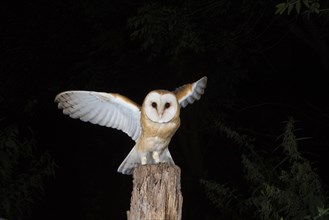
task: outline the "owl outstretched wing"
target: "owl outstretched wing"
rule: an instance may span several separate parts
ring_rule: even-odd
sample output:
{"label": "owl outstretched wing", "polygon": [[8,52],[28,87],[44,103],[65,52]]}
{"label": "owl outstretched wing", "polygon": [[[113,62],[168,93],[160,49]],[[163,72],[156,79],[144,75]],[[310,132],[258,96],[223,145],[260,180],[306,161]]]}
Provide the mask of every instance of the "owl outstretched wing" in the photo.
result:
{"label": "owl outstretched wing", "polygon": [[78,118],[83,121],[114,128],[122,131],[129,135],[132,139],[136,141],[140,135],[141,131],[140,118],[141,113],[140,106],[124,96],[118,94],[88,91],[67,91],[61,93],[56,96],[55,100],[58,104],[58,109],[63,109],[63,113],[73,118]]}
{"label": "owl outstretched wing", "polygon": [[194,102],[195,100],[199,100],[200,99],[202,94],[203,94],[207,84],[207,77],[204,77],[199,80],[193,83],[184,85],[176,89],[174,92],[175,93],[179,103],[181,107],[185,107],[189,104],[195,103]]}

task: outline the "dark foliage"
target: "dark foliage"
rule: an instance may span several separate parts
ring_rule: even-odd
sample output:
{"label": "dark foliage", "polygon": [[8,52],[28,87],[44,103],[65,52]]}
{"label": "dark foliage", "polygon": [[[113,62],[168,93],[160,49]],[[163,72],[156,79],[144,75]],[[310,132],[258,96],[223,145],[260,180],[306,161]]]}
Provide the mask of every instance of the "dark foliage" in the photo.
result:
{"label": "dark foliage", "polygon": [[[244,175],[249,186],[247,193],[242,193],[235,189],[231,189],[227,184],[220,184],[212,181],[202,180],[201,181],[205,188],[208,197],[216,207],[221,211],[223,219],[243,219],[249,216],[248,218],[265,220],[284,219],[290,219],[294,220],[305,219],[328,219],[329,211],[328,204],[328,197],[322,187],[320,178],[309,161],[302,156],[297,146],[297,141],[301,141],[304,139],[295,137],[294,119],[289,119],[282,135],[281,134],[282,142],[273,152],[261,152],[244,137],[222,124],[218,124],[221,132],[236,143],[246,148],[246,152],[241,154],[241,160],[244,171]],[[273,155],[275,150],[281,153]]]}
{"label": "dark foliage", "polygon": [[[0,25],[0,114],[6,119],[1,119],[1,174],[11,178],[0,179],[2,193],[10,193],[0,197],[1,217],[12,215],[23,216],[31,210],[31,219],[102,219],[124,219],[129,206],[131,178],[116,173],[117,167],[129,151],[133,143],[124,135],[119,132],[73,120],[62,115],[53,102],[55,95],[60,92],[74,89],[116,92],[127,96],[140,104],[149,90],[161,88],[170,90],[207,74],[209,81],[208,87],[200,102],[185,109],[181,112],[182,125],[173,139],[170,147],[174,160],[182,169],[182,187],[184,198],[183,217],[187,219],[217,219],[221,216],[237,218],[243,213],[248,216],[260,216],[262,207],[258,201],[276,201],[268,214],[285,218],[292,210],[280,210],[282,197],[288,196],[290,202],[296,197],[298,168],[314,177],[315,182],[321,177],[325,184],[329,182],[326,173],[328,146],[327,132],[329,124],[327,97],[329,93],[326,78],[329,69],[328,34],[328,2],[315,0],[262,1],[196,0],[162,1],[102,0],[90,1],[52,0],[45,2],[6,3],[0,9],[2,25]],[[282,130],[278,122],[285,120],[288,114],[303,121],[301,136],[311,136],[306,145],[286,149],[283,153],[265,154],[276,144],[275,139]],[[224,210],[214,209],[199,183],[199,179],[213,179],[209,187],[220,187],[224,200],[213,197]],[[316,206],[324,213],[327,207],[323,198],[312,197],[313,212],[299,213],[305,217],[316,218]],[[229,141],[218,130],[218,120],[233,127],[230,133],[236,144]],[[238,202],[240,194],[250,195],[249,187],[255,187],[253,197],[259,199],[246,205]],[[53,159],[58,165],[56,177],[44,182],[44,178],[53,171]],[[16,212],[12,205],[18,195],[22,195],[21,210]],[[14,153],[9,157],[2,152],[4,148]],[[303,206],[309,203],[298,203],[303,211],[310,211]],[[248,177],[254,178],[246,180],[243,176],[243,167]],[[272,192],[279,192],[280,198],[275,197]],[[257,146],[257,154],[253,150],[251,145]],[[267,172],[276,165],[275,172]],[[43,186],[45,196],[40,198]],[[282,155],[288,158],[281,163]],[[247,212],[244,207],[254,207]],[[245,195],[241,201],[248,201]],[[227,184],[218,186],[218,182]]]}
{"label": "dark foliage", "polygon": [[43,196],[45,191],[44,187],[46,178],[47,179],[54,176],[56,165],[48,152],[42,153],[38,152],[36,148],[36,141],[29,129],[21,129],[15,124],[5,126],[6,120],[2,118],[0,133],[0,209],[1,217],[4,217],[8,219],[24,219],[31,215],[33,203],[38,200]]}

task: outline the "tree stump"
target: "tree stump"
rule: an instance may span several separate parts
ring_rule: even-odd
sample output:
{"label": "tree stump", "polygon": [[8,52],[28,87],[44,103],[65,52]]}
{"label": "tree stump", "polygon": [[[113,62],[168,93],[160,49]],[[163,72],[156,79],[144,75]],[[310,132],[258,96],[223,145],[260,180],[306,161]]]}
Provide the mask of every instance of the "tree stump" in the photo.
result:
{"label": "tree stump", "polygon": [[131,201],[130,211],[127,211],[127,216],[128,220],[181,220],[182,212],[182,206],[183,198],[181,193],[180,174],[180,168],[177,166],[172,166],[163,162],[162,164],[148,165],[138,166],[133,173],[133,189]]}

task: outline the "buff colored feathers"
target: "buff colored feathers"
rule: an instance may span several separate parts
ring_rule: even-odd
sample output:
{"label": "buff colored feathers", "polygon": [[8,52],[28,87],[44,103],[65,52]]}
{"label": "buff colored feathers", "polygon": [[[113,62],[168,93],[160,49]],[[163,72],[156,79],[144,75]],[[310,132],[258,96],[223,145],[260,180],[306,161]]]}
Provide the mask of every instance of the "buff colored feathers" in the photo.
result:
{"label": "buff colored feathers", "polygon": [[150,92],[145,98],[141,107],[126,97],[119,94],[89,91],[68,91],[58,94],[55,99],[58,104],[58,108],[63,110],[63,113],[73,118],[78,118],[83,121],[113,128],[123,131],[134,140],[136,144],[119,167],[117,171],[126,174],[132,174],[133,169],[139,165],[150,164],[162,162],[166,162],[170,164],[175,164],[170,154],[168,147],[172,137],[180,125],[180,108],[199,100],[204,92],[207,82],[207,77],[204,77],[193,83],[184,85],[178,88],[173,92],[162,90],[155,90]]}

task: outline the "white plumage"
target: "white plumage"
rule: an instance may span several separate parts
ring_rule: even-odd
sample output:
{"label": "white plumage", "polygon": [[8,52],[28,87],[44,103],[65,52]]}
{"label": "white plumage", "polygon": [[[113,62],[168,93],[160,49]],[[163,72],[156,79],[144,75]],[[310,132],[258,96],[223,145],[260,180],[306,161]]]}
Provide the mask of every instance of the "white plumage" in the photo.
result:
{"label": "white plumage", "polygon": [[89,91],[68,91],[58,94],[55,99],[58,104],[58,109],[63,109],[63,113],[73,118],[78,118],[83,121],[88,122],[121,130],[131,137],[136,143],[128,155],[119,167],[117,171],[126,174],[131,174],[134,168],[140,164],[146,164],[164,162],[175,164],[168,149],[169,142],[180,125],[179,113],[180,115],[180,107],[185,107],[201,97],[207,84],[207,78],[204,77],[194,83],[185,85],[180,87],[173,92],[162,90],[151,91],[144,100],[142,107],[138,105],[126,97],[119,94]]}
{"label": "white plumage", "polygon": [[140,108],[135,104],[128,101],[120,95],[108,93],[88,91],[68,91],[58,94],[55,99],[58,104],[58,108],[63,109],[63,113],[73,118],[78,118],[83,121],[104,126],[115,128],[124,132],[129,135],[135,142],[139,136],[141,131],[140,122]]}
{"label": "white plumage", "polygon": [[203,94],[207,84],[207,77],[204,77],[192,84],[188,84],[180,87],[175,90],[175,93],[181,93],[183,97],[179,97],[179,103],[183,108],[187,106],[189,104],[193,104],[194,102],[195,101],[200,99],[202,94]]}

